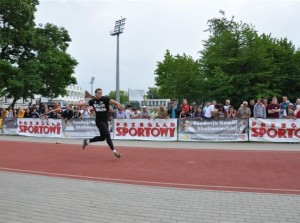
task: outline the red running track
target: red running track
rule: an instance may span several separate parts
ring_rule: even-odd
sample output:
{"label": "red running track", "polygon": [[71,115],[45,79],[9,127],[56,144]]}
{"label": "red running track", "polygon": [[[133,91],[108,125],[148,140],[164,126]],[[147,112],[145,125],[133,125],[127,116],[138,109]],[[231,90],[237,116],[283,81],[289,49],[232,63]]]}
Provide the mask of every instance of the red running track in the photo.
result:
{"label": "red running track", "polygon": [[118,147],[123,156],[120,160],[115,158],[107,146],[88,146],[86,150],[82,150],[80,145],[56,144],[42,143],[10,142],[0,141],[0,171],[9,171],[51,176],[89,180],[146,185],[194,189],[203,189],[233,191],[243,191],[300,194],[300,152],[256,151],[211,150],[133,148]]}

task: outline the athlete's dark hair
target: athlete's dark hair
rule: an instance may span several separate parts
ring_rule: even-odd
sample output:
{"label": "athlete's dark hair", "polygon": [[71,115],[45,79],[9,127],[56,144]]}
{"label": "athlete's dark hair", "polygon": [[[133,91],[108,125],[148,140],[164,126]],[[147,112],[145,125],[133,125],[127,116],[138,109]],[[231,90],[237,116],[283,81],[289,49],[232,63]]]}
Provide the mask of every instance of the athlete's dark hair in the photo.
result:
{"label": "athlete's dark hair", "polygon": [[97,88],[95,91],[95,93],[96,95],[98,90],[99,90],[103,91],[102,90],[101,88]]}

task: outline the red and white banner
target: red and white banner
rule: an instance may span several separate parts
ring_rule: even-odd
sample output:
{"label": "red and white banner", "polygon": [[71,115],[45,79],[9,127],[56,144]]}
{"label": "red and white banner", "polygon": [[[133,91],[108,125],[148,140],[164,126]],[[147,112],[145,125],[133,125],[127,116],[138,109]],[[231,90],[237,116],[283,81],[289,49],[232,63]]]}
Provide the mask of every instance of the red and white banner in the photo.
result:
{"label": "red and white banner", "polygon": [[22,118],[18,118],[17,122],[18,124],[18,128],[17,133],[20,135],[28,136],[41,137],[62,137],[62,121],[59,119],[42,119]]}
{"label": "red and white banner", "polygon": [[250,128],[249,137],[250,141],[254,141],[275,142],[300,142],[300,119],[292,120],[294,119],[256,119],[250,118],[249,123]]}
{"label": "red and white banner", "polygon": [[114,139],[123,139],[144,140],[167,141],[177,141],[177,119],[114,119]]}

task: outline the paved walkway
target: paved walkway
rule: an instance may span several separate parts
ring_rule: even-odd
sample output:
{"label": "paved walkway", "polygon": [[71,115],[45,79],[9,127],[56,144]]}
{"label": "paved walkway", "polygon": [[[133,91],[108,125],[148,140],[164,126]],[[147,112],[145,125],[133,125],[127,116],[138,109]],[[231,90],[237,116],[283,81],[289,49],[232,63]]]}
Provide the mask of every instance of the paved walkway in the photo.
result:
{"label": "paved walkway", "polygon": [[77,223],[106,222],[136,222],[140,223],[149,222],[183,222],[226,223],[245,222],[254,223],[259,222],[272,223],[287,222],[300,223],[300,196],[282,195],[255,193],[246,193],[177,189],[139,186],[68,179],[4,172],[0,172],[0,223],[7,223],[19,222],[24,223],[72,222]]}
{"label": "paved walkway", "polygon": [[[289,195],[254,193],[199,190],[179,189],[98,182],[16,173],[0,171],[0,223],[56,223],[64,222],[69,223],[114,222],[118,223],[135,222],[141,223],[146,222],[180,222],[187,223],[191,222],[216,223],[242,223],[246,222],[253,223],[300,223],[300,195]],[[114,141],[116,145],[158,148],[219,149],[256,150],[271,150],[300,151],[300,144],[218,143],[193,143],[161,142]],[[22,137],[0,136],[0,150],[1,148],[1,140],[10,141],[22,141],[55,143],[57,139],[30,138]],[[82,140],[63,140],[62,143],[80,144]]]}

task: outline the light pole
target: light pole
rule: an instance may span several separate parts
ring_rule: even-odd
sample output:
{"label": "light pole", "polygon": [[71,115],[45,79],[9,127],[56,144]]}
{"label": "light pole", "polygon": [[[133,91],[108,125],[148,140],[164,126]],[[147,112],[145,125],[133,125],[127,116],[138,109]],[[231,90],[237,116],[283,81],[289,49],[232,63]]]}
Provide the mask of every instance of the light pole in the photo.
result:
{"label": "light pole", "polygon": [[89,82],[91,85],[91,95],[93,95],[93,85],[95,78],[96,77],[92,77],[90,82]]}
{"label": "light pole", "polygon": [[119,76],[119,35],[123,32],[126,18],[122,18],[122,19],[116,21],[115,24],[114,30],[110,32],[110,35],[113,36],[117,36],[117,50],[116,67],[116,101],[120,102],[120,93]]}

